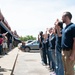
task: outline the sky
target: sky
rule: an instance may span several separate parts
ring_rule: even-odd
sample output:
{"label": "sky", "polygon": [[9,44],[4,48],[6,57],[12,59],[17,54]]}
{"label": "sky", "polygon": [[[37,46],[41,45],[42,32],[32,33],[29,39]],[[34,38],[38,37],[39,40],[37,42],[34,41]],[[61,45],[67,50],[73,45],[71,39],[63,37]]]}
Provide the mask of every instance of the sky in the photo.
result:
{"label": "sky", "polygon": [[10,26],[12,31],[16,30],[19,36],[23,36],[32,35],[35,37],[37,37],[40,31],[41,31],[45,32],[47,27],[48,28],[49,28],[54,26],[54,22],[55,22],[57,18],[61,20],[61,19],[63,12],[68,11],[70,11],[71,12],[73,16],[72,21],[73,22],[75,23],[75,16],[74,18],[75,14],[75,9],[74,11],[75,7],[75,0],[0,0],[0,9],[5,18],[8,22],[8,23]]}

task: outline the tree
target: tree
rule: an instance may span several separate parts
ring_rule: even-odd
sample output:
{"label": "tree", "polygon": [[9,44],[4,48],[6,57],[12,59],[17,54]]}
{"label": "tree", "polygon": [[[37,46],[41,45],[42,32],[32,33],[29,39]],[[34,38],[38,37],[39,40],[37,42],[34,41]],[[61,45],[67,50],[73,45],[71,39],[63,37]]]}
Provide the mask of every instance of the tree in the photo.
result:
{"label": "tree", "polygon": [[22,41],[32,40],[36,40],[36,37],[33,37],[32,35],[28,35],[24,37],[21,36],[20,39]]}

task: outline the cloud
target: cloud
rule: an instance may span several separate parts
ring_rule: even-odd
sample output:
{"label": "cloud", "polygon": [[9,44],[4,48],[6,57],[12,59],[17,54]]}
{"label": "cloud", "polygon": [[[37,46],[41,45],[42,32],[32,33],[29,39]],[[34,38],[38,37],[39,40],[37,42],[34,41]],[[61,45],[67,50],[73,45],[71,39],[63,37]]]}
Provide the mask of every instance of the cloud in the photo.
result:
{"label": "cloud", "polygon": [[[75,10],[74,9],[75,5],[73,5],[70,3],[73,1],[69,2],[68,0],[64,1],[66,0],[61,1],[63,0],[9,0],[7,3],[7,0],[1,0],[0,5],[3,15],[4,15],[12,29],[12,30],[16,30],[17,32],[20,36],[24,36],[28,34],[31,35],[31,34],[35,36],[37,36],[38,33],[40,33],[38,32],[42,30],[45,31],[45,29],[49,27],[54,26],[54,23],[57,18],[61,19],[61,16],[64,11],[71,11],[73,15],[74,17],[75,16],[74,14]],[[75,19],[73,16],[73,22]]]}

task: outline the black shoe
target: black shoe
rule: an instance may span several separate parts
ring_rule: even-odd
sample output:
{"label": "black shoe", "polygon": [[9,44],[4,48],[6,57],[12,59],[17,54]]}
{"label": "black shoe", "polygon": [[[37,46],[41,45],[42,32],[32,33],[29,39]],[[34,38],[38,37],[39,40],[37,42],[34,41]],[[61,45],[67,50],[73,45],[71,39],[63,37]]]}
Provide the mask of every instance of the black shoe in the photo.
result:
{"label": "black shoe", "polygon": [[7,53],[4,54],[7,55]]}

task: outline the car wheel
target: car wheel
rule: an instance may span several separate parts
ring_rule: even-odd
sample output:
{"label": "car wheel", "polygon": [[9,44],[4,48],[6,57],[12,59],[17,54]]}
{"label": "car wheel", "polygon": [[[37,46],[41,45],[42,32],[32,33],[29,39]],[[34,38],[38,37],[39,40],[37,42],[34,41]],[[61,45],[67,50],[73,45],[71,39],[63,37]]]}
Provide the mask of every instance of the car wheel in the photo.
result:
{"label": "car wheel", "polygon": [[25,50],[26,52],[30,52],[30,48],[26,47]]}

